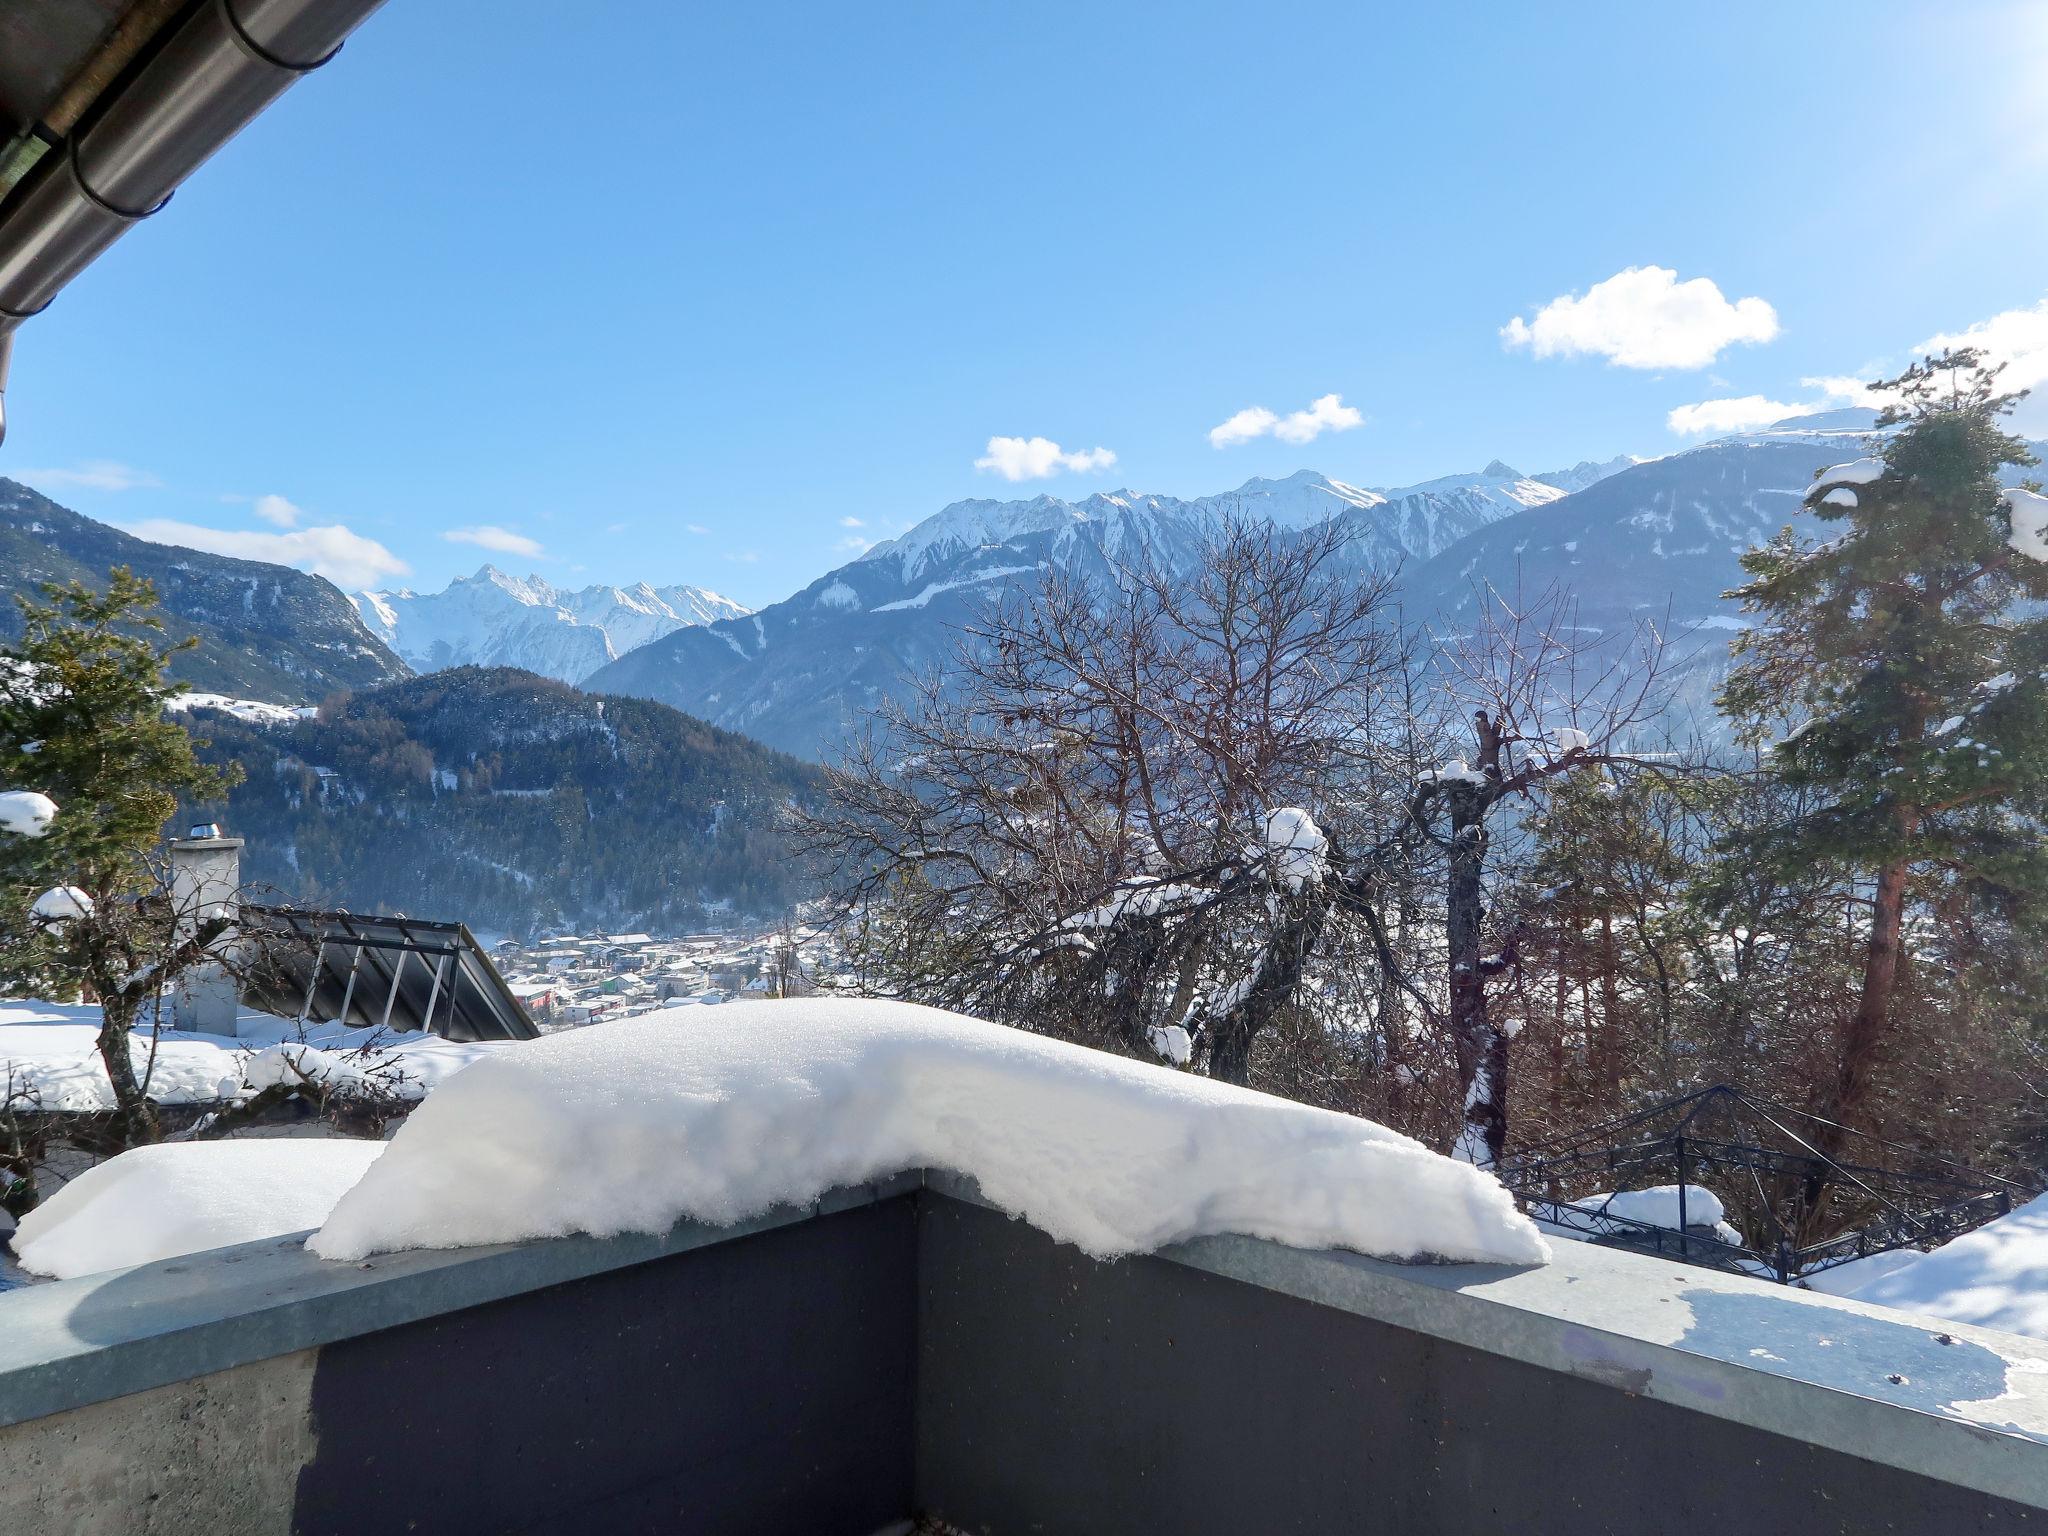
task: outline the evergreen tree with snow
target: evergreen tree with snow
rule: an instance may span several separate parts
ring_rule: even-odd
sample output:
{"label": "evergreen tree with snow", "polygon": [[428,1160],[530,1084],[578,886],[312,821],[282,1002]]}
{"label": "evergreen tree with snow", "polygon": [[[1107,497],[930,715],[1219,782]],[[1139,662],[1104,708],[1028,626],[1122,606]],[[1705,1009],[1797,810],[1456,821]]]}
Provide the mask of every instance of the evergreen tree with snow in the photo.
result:
{"label": "evergreen tree with snow", "polygon": [[1999,426],[2017,397],[1999,394],[1996,371],[1967,349],[1929,358],[1882,387],[1895,398],[1879,425],[1898,428],[1875,456],[1822,471],[1805,498],[1808,511],[1840,531],[1818,544],[1787,530],[1742,560],[1752,580],[1733,592],[1755,624],[1739,638],[1721,706],[1748,741],[1761,743],[1790,721],[1799,725],[1766,753],[1767,762],[1810,807],[1789,822],[1733,835],[1728,853],[1789,871],[1825,866],[1859,877],[1870,895],[1860,991],[1840,1028],[1834,1079],[1815,1098],[1827,1119],[1848,1124],[1866,1107],[1908,964],[1923,932],[1969,941],[1948,949],[2006,969],[2010,985],[2022,986],[2048,917],[2048,858],[2039,827],[2048,806],[2048,644],[2048,497],[2002,486],[2000,472],[2035,462],[2022,441]]}
{"label": "evergreen tree with snow", "polygon": [[216,798],[240,776],[198,762],[191,737],[163,706],[185,687],[165,675],[170,659],[193,642],[164,643],[151,583],[116,567],[102,592],[78,583],[45,586],[43,602],[19,598],[24,634],[0,651],[0,789],[35,798],[45,814],[0,833],[0,992],[90,987],[104,1007],[99,1045],[127,1143],[156,1139],[156,1121],[130,1056],[129,1030],[142,1010],[181,970],[198,960],[214,933],[179,928],[166,895],[164,874],[152,857],[181,797]]}

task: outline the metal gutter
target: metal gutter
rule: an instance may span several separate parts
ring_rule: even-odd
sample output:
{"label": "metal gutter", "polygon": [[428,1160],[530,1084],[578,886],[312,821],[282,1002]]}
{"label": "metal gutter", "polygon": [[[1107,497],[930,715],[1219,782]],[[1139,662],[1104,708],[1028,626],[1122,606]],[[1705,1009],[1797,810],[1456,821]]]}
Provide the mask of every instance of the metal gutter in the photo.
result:
{"label": "metal gutter", "polygon": [[[179,184],[301,76],[322,66],[382,0],[200,0],[87,113],[80,128],[41,157],[0,206],[0,350],[22,322],[41,311],[64,286],[132,225],[160,209]],[[4,395],[0,395],[0,441],[5,433]],[[4,349],[0,351],[0,390],[4,390]]]}

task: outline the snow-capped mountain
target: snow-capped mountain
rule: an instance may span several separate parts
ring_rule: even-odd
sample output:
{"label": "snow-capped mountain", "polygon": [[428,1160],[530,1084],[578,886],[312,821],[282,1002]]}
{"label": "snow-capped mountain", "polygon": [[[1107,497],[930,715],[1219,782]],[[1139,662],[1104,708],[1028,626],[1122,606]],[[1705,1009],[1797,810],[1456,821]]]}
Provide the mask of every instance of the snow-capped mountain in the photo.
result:
{"label": "snow-capped mountain", "polygon": [[469,664],[514,667],[575,684],[634,648],[685,627],[746,615],[746,607],[705,589],[686,585],[655,587],[643,582],[629,588],[598,585],[572,590],[558,589],[537,575],[514,578],[487,564],[471,577],[454,579],[441,593],[362,592],[352,598],[366,626],[417,670],[426,671]]}
{"label": "snow-capped mountain", "polygon": [[960,627],[984,598],[1035,585],[1049,566],[1107,583],[1116,568],[1144,557],[1171,570],[1188,568],[1206,536],[1227,518],[1258,519],[1292,531],[1335,520],[1354,536],[1348,554],[1362,571],[1387,573],[1430,558],[1492,522],[1558,501],[1566,492],[1496,461],[1481,471],[1393,489],[1365,489],[1307,470],[1280,480],[1253,479],[1232,491],[1194,499],[1118,490],[1071,501],[1049,495],[1009,502],[979,499],[955,503],[784,600],[754,614],[673,633],[600,670],[588,680],[591,688],[655,698],[804,756],[825,755],[886,696],[900,695],[911,674],[944,663]]}
{"label": "snow-capped mountain", "polygon": [[24,484],[0,477],[0,637],[18,633],[21,620],[13,598],[39,596],[40,584],[80,581],[98,589],[112,566],[123,566],[154,584],[169,639],[196,641],[194,647],[172,653],[170,675],[203,691],[270,704],[306,705],[336,691],[365,688],[406,675],[405,663],[363,624],[342,593],[325,580],[293,568],[148,541],[60,506]]}
{"label": "snow-capped mountain", "polygon": [[1616,473],[1648,461],[1636,455],[1620,455],[1605,461],[1585,460],[1568,469],[1538,474],[1532,478],[1567,493],[1583,490]]}

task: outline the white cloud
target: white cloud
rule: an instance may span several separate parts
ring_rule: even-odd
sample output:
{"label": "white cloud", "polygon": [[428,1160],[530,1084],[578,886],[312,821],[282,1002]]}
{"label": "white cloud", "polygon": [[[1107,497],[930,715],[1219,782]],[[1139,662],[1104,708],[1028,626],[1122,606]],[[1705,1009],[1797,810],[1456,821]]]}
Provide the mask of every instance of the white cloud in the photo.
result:
{"label": "white cloud", "polygon": [[760,559],[759,553],[753,550],[727,551],[723,557],[730,562],[752,565]]}
{"label": "white cloud", "polygon": [[448,530],[440,536],[447,542],[472,545],[496,552],[537,559],[544,554],[543,546],[534,539],[495,525],[476,525]]}
{"label": "white cloud", "polygon": [[1279,419],[1275,413],[1263,407],[1250,407],[1239,411],[1209,431],[1208,437],[1213,447],[1222,448],[1253,440],[1272,432]]}
{"label": "white cloud", "polygon": [[1291,444],[1301,445],[1312,441],[1324,431],[1347,431],[1364,425],[1364,416],[1358,409],[1344,405],[1339,394],[1332,393],[1316,398],[1308,408],[1281,416],[1261,405],[1242,409],[1208,432],[1208,437],[1213,447],[1222,448],[1236,445],[1268,435]]}
{"label": "white cloud", "polygon": [[1102,447],[1065,453],[1057,443],[1043,437],[992,436],[988,441],[985,455],[974,462],[977,470],[992,471],[1013,482],[1051,477],[1063,471],[1086,472],[1111,468],[1117,461],[1115,453]]}
{"label": "white cloud", "polygon": [[1782,401],[1759,395],[1714,399],[1678,406],[1667,414],[1667,429],[1681,435],[1743,432],[1769,426],[1784,419],[1850,406],[1881,408],[1887,399],[1867,382],[1850,375],[1803,378],[1802,387],[1819,392],[1819,398],[1802,401]]}
{"label": "white cloud", "polygon": [[865,526],[864,520],[854,516],[843,516],[839,521],[839,525],[846,528],[857,529]]}
{"label": "white cloud", "polygon": [[257,517],[279,528],[295,528],[303,515],[301,509],[281,495],[266,494],[255,498],[252,510]]}
{"label": "white cloud", "polygon": [[347,591],[375,586],[390,577],[407,575],[411,568],[383,545],[340,525],[298,529],[288,532],[216,529],[167,519],[151,519],[123,525],[125,531],[146,540],[240,558],[289,565],[324,577]]}
{"label": "white cloud", "polygon": [[711,531],[707,526],[694,523],[685,524],[686,531],[694,535],[701,536],[708,535]]}
{"label": "white cloud", "polygon": [[1774,400],[1760,394],[1704,401],[1675,407],[1667,416],[1667,429],[1680,435],[1723,434],[1763,428],[1788,417],[1807,413],[1820,407]]}
{"label": "white cloud", "polygon": [[1804,389],[1819,391],[1823,397],[1823,404],[1802,407],[1807,410],[1852,406],[1880,409],[1889,403],[1888,398],[1865,380],[1849,375],[1802,377],[1801,384]]}
{"label": "white cloud", "polygon": [[857,555],[865,552],[874,546],[875,541],[857,534],[849,534],[839,540],[836,547],[840,551]]}
{"label": "white cloud", "polygon": [[2015,413],[2014,428],[2026,432],[2048,432],[2048,297],[2030,308],[2003,311],[1960,332],[1938,334],[1921,343],[1917,351],[1926,355],[1949,348],[1972,347],[1984,352],[1987,362],[2005,364],[1999,387],[2005,392],[2036,391]]}
{"label": "white cloud", "polygon": [[163,483],[157,476],[114,461],[90,460],[69,468],[23,469],[15,473],[15,478],[42,488],[88,489],[112,492],[160,488]]}
{"label": "white cloud", "polygon": [[1759,296],[1729,301],[1713,281],[1700,277],[1680,282],[1674,269],[1648,266],[1628,268],[1592,286],[1583,297],[1563,294],[1542,307],[1531,322],[1517,316],[1499,331],[1505,346],[1530,350],[1536,357],[1601,355],[1615,365],[1641,369],[1695,369],[1709,367],[1729,345],[1768,342],[1780,333],[1774,308]]}

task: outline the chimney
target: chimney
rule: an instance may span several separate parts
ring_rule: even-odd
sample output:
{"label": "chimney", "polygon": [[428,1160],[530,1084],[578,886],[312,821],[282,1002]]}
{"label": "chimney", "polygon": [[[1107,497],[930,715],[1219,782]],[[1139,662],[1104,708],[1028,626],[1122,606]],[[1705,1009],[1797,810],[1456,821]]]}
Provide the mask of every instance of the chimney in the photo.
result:
{"label": "chimney", "polygon": [[[221,915],[233,916],[240,899],[240,838],[222,836],[217,823],[191,827],[189,836],[170,842],[170,890],[179,942],[192,937],[203,923]],[[228,1036],[235,1035],[240,993],[235,978],[221,965],[209,962],[189,967],[180,978],[173,1002],[172,1028]]]}

